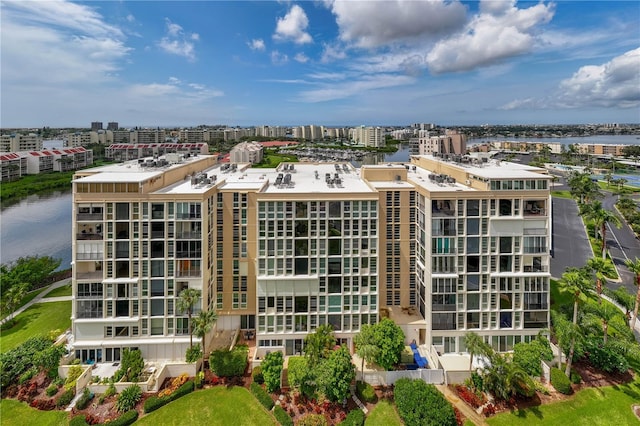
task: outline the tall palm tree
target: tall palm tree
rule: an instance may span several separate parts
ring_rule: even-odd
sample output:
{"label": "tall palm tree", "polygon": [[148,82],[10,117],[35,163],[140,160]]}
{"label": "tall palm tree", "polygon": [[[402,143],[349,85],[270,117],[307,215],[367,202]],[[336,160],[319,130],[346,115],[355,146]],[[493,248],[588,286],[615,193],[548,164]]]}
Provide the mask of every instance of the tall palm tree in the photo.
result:
{"label": "tall palm tree", "polygon": [[197,316],[193,318],[193,333],[201,340],[202,346],[202,358],[201,369],[205,368],[204,367],[204,358],[206,346],[205,341],[206,334],[211,330],[214,324],[218,318],[217,314],[215,310],[210,310],[204,311],[204,310],[199,312]]}
{"label": "tall palm tree", "polygon": [[474,355],[487,355],[491,352],[491,348],[484,340],[481,336],[474,332],[469,332],[465,333],[464,338],[466,348],[470,358],[469,368],[470,372],[472,369],[473,359]]}
{"label": "tall palm tree", "polygon": [[372,327],[368,324],[364,324],[361,328],[360,332],[354,337],[354,342],[356,346],[356,353],[361,359],[361,372],[362,376],[361,380],[364,381],[364,366],[365,362],[370,363],[374,362],[378,354],[379,350],[378,346],[375,343],[375,338]]}
{"label": "tall palm tree", "polygon": [[335,346],[336,340],[334,336],[332,326],[328,324],[324,324],[317,327],[315,332],[307,335],[304,341],[304,348],[305,356],[308,358],[309,366],[314,367],[319,363],[321,359],[325,358],[330,350]]}
{"label": "tall palm tree", "polygon": [[622,223],[618,216],[614,213],[608,210],[604,209],[600,201],[596,201],[589,204],[583,204],[581,207],[581,213],[585,218],[594,222],[595,232],[599,231],[602,239],[602,258],[605,259],[607,254],[606,245],[606,230],[609,223],[619,228]]}
{"label": "tall palm tree", "polygon": [[201,296],[201,291],[196,289],[188,288],[182,290],[178,296],[177,303],[177,309],[182,312],[186,312],[188,317],[188,324],[190,339],[190,348],[194,347],[193,346],[193,330],[192,321],[193,309],[196,304]]}
{"label": "tall palm tree", "polygon": [[596,279],[596,291],[598,298],[598,303],[601,304],[601,295],[603,291],[603,285],[606,284],[606,277],[611,276],[615,274],[615,270],[612,264],[605,259],[598,257],[594,257],[587,260],[587,267],[595,273]]}
{"label": "tall palm tree", "polygon": [[602,330],[604,335],[603,339],[603,343],[606,344],[608,339],[608,327],[610,322],[618,313],[618,309],[613,305],[609,303],[605,303],[603,304],[595,305],[590,309],[593,313],[599,320],[601,323]]}
{"label": "tall palm tree", "polygon": [[631,329],[635,331],[635,326],[637,318],[640,305],[640,259],[636,257],[634,261],[627,259],[625,262],[625,264],[630,271],[635,274],[635,285],[637,286],[637,290],[632,322],[631,325]]}
{"label": "tall palm tree", "polygon": [[[579,304],[587,299],[587,295],[593,290],[593,284],[585,269],[569,268],[562,276],[558,283],[559,283],[561,291],[570,293],[573,299],[573,317],[572,321],[574,329],[577,328],[578,312]],[[570,375],[572,360],[575,348],[576,337],[574,334],[571,339],[565,374],[568,378]]]}

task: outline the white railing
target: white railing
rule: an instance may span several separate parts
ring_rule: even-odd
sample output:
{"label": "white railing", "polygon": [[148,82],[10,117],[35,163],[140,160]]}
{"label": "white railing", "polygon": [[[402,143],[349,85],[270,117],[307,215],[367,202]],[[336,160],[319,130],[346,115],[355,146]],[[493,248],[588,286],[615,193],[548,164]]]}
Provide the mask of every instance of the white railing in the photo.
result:
{"label": "white railing", "polygon": [[387,371],[366,371],[364,374],[364,381],[374,386],[382,386],[393,385],[398,380],[402,378],[415,379],[423,380],[424,382],[432,384],[440,384],[444,383],[444,370],[422,369],[415,370]]}

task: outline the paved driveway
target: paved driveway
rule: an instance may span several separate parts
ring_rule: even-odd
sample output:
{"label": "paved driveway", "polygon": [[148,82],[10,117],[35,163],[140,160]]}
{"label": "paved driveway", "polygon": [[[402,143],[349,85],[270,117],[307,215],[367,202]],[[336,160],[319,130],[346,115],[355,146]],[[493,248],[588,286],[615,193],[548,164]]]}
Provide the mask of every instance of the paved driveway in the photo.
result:
{"label": "paved driveway", "polygon": [[551,276],[559,279],[568,267],[581,267],[585,265],[587,260],[593,256],[591,248],[581,219],[579,215],[577,204],[574,200],[554,197],[552,202],[553,220],[553,230],[552,244],[553,256],[551,260]]}

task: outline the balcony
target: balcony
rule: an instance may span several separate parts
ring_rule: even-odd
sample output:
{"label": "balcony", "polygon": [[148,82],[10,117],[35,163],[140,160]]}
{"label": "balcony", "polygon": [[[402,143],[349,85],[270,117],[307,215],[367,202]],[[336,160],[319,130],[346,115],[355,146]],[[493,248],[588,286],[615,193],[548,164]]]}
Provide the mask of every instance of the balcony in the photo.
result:
{"label": "balcony", "polygon": [[549,272],[549,266],[547,265],[524,265],[523,270],[525,272]]}
{"label": "balcony", "polygon": [[201,232],[177,232],[176,235],[176,239],[201,239],[202,235]]}
{"label": "balcony", "polygon": [[103,253],[99,252],[97,253],[77,253],[76,256],[76,260],[103,260]]}
{"label": "balcony", "polygon": [[77,221],[102,221],[103,219],[103,213],[77,213],[76,218]]}
{"label": "balcony", "polygon": [[200,277],[201,275],[201,271],[199,270],[183,270],[185,271],[178,270],[176,273],[176,277]]}
{"label": "balcony", "polygon": [[103,240],[103,234],[101,233],[91,233],[84,232],[76,234],[76,239],[79,240]]}
{"label": "balcony", "polygon": [[532,216],[547,216],[547,210],[545,207],[545,201],[526,201],[525,204],[523,213],[525,217]]}
{"label": "balcony", "polygon": [[103,277],[103,271],[93,271],[89,272],[77,272],[76,275],[76,279],[81,280],[101,280]]}

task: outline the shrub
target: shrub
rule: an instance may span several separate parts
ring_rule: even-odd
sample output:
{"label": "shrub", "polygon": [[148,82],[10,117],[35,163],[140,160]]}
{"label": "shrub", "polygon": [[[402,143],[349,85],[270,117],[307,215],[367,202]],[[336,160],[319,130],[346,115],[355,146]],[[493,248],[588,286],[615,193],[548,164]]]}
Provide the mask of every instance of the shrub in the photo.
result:
{"label": "shrub", "polygon": [[253,381],[259,384],[263,384],[264,382],[264,378],[262,373],[262,369],[259,365],[255,367],[254,367],[252,371],[252,377]]}
{"label": "shrub", "polygon": [[496,414],[497,411],[496,406],[490,403],[484,407],[482,411],[484,416],[487,417],[489,417]]}
{"label": "shrub", "polygon": [[327,420],[323,415],[319,414],[307,414],[298,421],[297,426],[327,426]]}
{"label": "shrub", "polygon": [[120,393],[116,402],[116,407],[117,411],[121,412],[125,412],[133,409],[142,396],[142,389],[137,385],[131,385],[126,388]]}
{"label": "shrub", "polygon": [[570,378],[571,383],[576,384],[580,384],[582,380],[582,378],[580,374],[576,371],[572,369],[570,373]]}
{"label": "shrub", "polygon": [[81,414],[74,417],[70,420],[69,425],[70,426],[88,426],[85,415]]}
{"label": "shrub", "polygon": [[109,387],[108,385],[107,389],[104,394],[103,397],[106,398],[110,397],[116,394],[117,390],[114,383],[112,382],[110,382]]}
{"label": "shrub", "polygon": [[33,376],[37,373],[37,369],[34,367],[30,368],[20,375],[18,382],[19,385],[22,385],[26,383],[33,378]]}
{"label": "shrub", "polygon": [[63,386],[66,391],[70,389],[75,388],[77,379],[82,375],[83,371],[82,367],[79,365],[72,365],[69,370]]}
{"label": "shrub", "polygon": [[155,396],[152,396],[145,400],[144,405],[144,413],[149,413],[154,411],[158,409],[167,404],[167,403],[171,401],[167,398],[159,398]]}
{"label": "shrub", "polygon": [[456,416],[453,407],[437,389],[434,385],[428,384],[421,380],[412,380],[404,378],[396,381],[394,391],[394,398],[401,418],[407,426],[429,425],[448,426],[457,426]]}
{"label": "shrub", "polygon": [[472,390],[465,386],[457,385],[459,386],[455,386],[458,396],[475,409],[483,405],[482,399],[477,396]]}
{"label": "shrub", "polygon": [[541,360],[551,361],[553,358],[553,354],[548,340],[543,336],[538,336],[537,338],[528,343],[521,342],[514,345],[513,362],[527,372],[528,375],[539,377],[542,373]]}
{"label": "shrub", "polygon": [[58,387],[54,384],[51,384],[51,385],[47,387],[45,392],[47,396],[51,397],[55,395],[58,391]]}
{"label": "shrub", "polygon": [[617,345],[609,343],[605,345],[595,339],[591,339],[586,344],[586,350],[588,353],[589,360],[593,366],[606,372],[610,373],[616,371],[622,373],[626,372],[629,368],[629,364],[626,358],[619,350]]}
{"label": "shrub", "polygon": [[342,426],[363,426],[365,421],[365,416],[363,411],[359,409],[356,409],[349,412],[344,421],[339,424]]}
{"label": "shrub", "polygon": [[294,423],[292,419],[286,411],[280,406],[275,406],[273,412],[274,415],[278,422],[283,426],[292,426],[295,424]]}
{"label": "shrub", "polygon": [[179,376],[174,378],[171,382],[169,386],[162,390],[158,395],[160,397],[167,397],[171,395],[177,389],[181,386],[188,381],[188,376],[185,372]]}
{"label": "shrub", "polygon": [[80,410],[82,410],[86,408],[91,400],[93,399],[94,395],[90,392],[88,388],[83,389],[83,393],[76,403],[76,407]]}
{"label": "shrub", "polygon": [[188,381],[184,383],[178,388],[178,389],[169,396],[169,401],[173,401],[194,391],[195,385],[193,381]]}
{"label": "shrub", "polygon": [[122,353],[120,364],[119,368],[114,375],[114,381],[137,382],[144,368],[144,360],[139,349],[132,350],[125,348]]}
{"label": "shrub", "polygon": [[359,399],[364,402],[371,403],[375,403],[376,399],[375,389],[369,384],[365,382],[359,381],[356,384],[356,392]]}
{"label": "shrub", "polygon": [[266,389],[269,392],[273,392],[279,388],[281,383],[280,382],[284,361],[282,352],[276,351],[278,352],[272,352],[266,355],[261,365]]}
{"label": "shrub", "polygon": [[227,377],[242,376],[247,366],[247,362],[248,348],[238,346],[231,351],[225,350],[219,350],[212,352],[209,358],[210,369],[218,376],[223,377]]}
{"label": "shrub", "polygon": [[56,406],[59,407],[65,407],[70,404],[70,403],[73,399],[75,395],[75,389],[68,389],[59,396],[56,401]]}
{"label": "shrub", "polygon": [[288,380],[291,387],[296,388],[301,388],[307,377],[309,373],[308,364],[307,358],[300,356],[290,356],[288,362]]}
{"label": "shrub", "polygon": [[550,380],[553,387],[559,392],[563,394],[571,394],[572,390],[570,381],[562,371],[557,368],[551,368],[550,373]]}
{"label": "shrub", "polygon": [[251,392],[256,398],[267,410],[271,410],[274,405],[273,401],[271,397],[261,386],[256,383],[251,383],[250,388]]}
{"label": "shrub", "polygon": [[3,388],[14,382],[26,371],[34,365],[33,361],[37,353],[46,349],[51,346],[52,341],[44,337],[35,337],[29,339],[17,347],[9,351],[0,354],[0,386]]}
{"label": "shrub", "polygon": [[191,363],[197,362],[201,357],[202,355],[202,351],[199,345],[198,346],[194,346],[187,349],[185,359],[186,357],[186,362]]}
{"label": "shrub", "polygon": [[36,410],[49,411],[55,409],[56,407],[55,401],[52,399],[34,399],[29,405],[33,408],[38,409]]}
{"label": "shrub", "polygon": [[138,416],[138,412],[135,410],[129,410],[116,419],[108,423],[109,426],[128,426],[132,424],[137,420]]}

